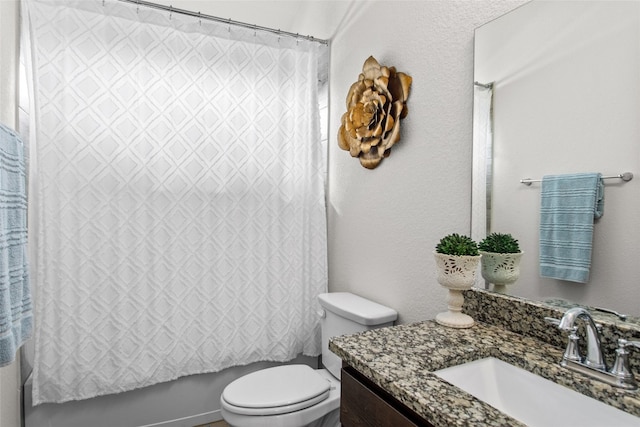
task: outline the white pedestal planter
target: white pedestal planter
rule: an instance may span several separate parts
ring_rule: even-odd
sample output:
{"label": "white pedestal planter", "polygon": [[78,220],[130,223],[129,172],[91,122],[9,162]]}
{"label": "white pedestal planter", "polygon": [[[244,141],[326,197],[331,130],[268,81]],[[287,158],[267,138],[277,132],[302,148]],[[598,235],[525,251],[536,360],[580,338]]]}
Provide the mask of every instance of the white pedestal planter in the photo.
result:
{"label": "white pedestal planter", "polygon": [[482,256],[481,267],[481,273],[483,278],[494,285],[494,291],[504,293],[507,285],[514,283],[519,278],[520,270],[519,266],[521,257],[525,252],[513,253],[497,253],[480,251]]}
{"label": "white pedestal planter", "polygon": [[474,285],[477,271],[481,256],[457,256],[438,253],[434,252],[437,269],[437,279],[438,283],[449,290],[448,301],[448,311],[436,315],[435,321],[445,326],[457,328],[468,328],[474,325],[474,320],[469,316],[461,312],[464,299],[462,291],[469,289]]}

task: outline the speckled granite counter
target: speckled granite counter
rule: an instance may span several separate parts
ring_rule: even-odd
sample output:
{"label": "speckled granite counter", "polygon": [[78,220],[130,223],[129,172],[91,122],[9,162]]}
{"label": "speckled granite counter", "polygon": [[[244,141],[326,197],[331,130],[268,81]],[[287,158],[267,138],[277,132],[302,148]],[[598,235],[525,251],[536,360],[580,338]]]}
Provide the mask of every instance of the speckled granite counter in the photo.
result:
{"label": "speckled granite counter", "polygon": [[349,364],[435,426],[522,426],[523,424],[446,382],[431,372],[436,370],[486,357],[495,357],[571,388],[640,417],[640,392],[626,392],[560,367],[558,362],[561,358],[563,349],[533,338],[511,332],[501,327],[480,323],[468,329],[453,329],[439,325],[432,320],[418,323],[385,328],[332,339],[329,348]]}

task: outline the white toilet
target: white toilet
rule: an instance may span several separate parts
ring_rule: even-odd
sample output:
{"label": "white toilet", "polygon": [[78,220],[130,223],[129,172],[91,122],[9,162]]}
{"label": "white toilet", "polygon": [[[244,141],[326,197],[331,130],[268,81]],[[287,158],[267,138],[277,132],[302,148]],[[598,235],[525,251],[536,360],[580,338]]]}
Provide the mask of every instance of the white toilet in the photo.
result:
{"label": "white toilet", "polygon": [[332,427],[339,426],[340,388],[341,359],[328,349],[329,338],[392,325],[397,317],[397,311],[350,293],[342,292],[319,295],[319,302],[324,309],[321,322],[322,336],[322,363],[326,369],[315,370],[306,365],[297,364],[280,366],[257,371],[239,378],[228,385],[224,390],[221,397],[221,410],[224,420],[233,427],[263,427],[267,426],[288,427]]}

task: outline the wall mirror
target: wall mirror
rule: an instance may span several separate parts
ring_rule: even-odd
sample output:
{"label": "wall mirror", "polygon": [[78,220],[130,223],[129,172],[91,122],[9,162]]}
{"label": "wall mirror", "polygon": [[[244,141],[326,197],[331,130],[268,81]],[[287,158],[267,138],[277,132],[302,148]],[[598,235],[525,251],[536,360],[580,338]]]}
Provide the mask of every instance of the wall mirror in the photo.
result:
{"label": "wall mirror", "polygon": [[[596,307],[604,307],[640,317],[640,200],[640,25],[640,1],[544,1],[534,0],[495,20],[476,29],[474,69],[474,128],[472,233],[473,239],[480,240],[489,232],[511,233],[518,239],[524,253],[519,281],[507,287],[507,293],[539,301],[561,299]],[[613,179],[605,181],[605,214],[595,222],[590,282],[584,284],[545,278],[539,275],[538,247],[540,196],[540,182],[528,186],[519,182],[523,178],[540,179],[546,174],[599,172],[607,176],[630,171],[637,176],[629,182]]]}

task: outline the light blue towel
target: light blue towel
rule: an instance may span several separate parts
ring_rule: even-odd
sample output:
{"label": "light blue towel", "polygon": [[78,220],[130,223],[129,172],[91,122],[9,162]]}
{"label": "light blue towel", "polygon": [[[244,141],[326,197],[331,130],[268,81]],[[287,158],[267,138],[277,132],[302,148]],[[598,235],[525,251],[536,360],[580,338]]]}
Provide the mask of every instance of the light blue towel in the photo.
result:
{"label": "light blue towel", "polygon": [[585,173],[581,174],[553,175],[544,176],[542,180],[541,193],[540,237],[540,276],[583,283],[589,280],[591,262],[594,220],[603,215],[604,201],[604,187],[601,175],[597,173]]}
{"label": "light blue towel", "polygon": [[24,147],[18,135],[8,128],[0,124],[0,366],[7,365],[15,359],[16,351],[31,336],[33,327],[32,304],[28,272],[27,251],[27,204]]}

